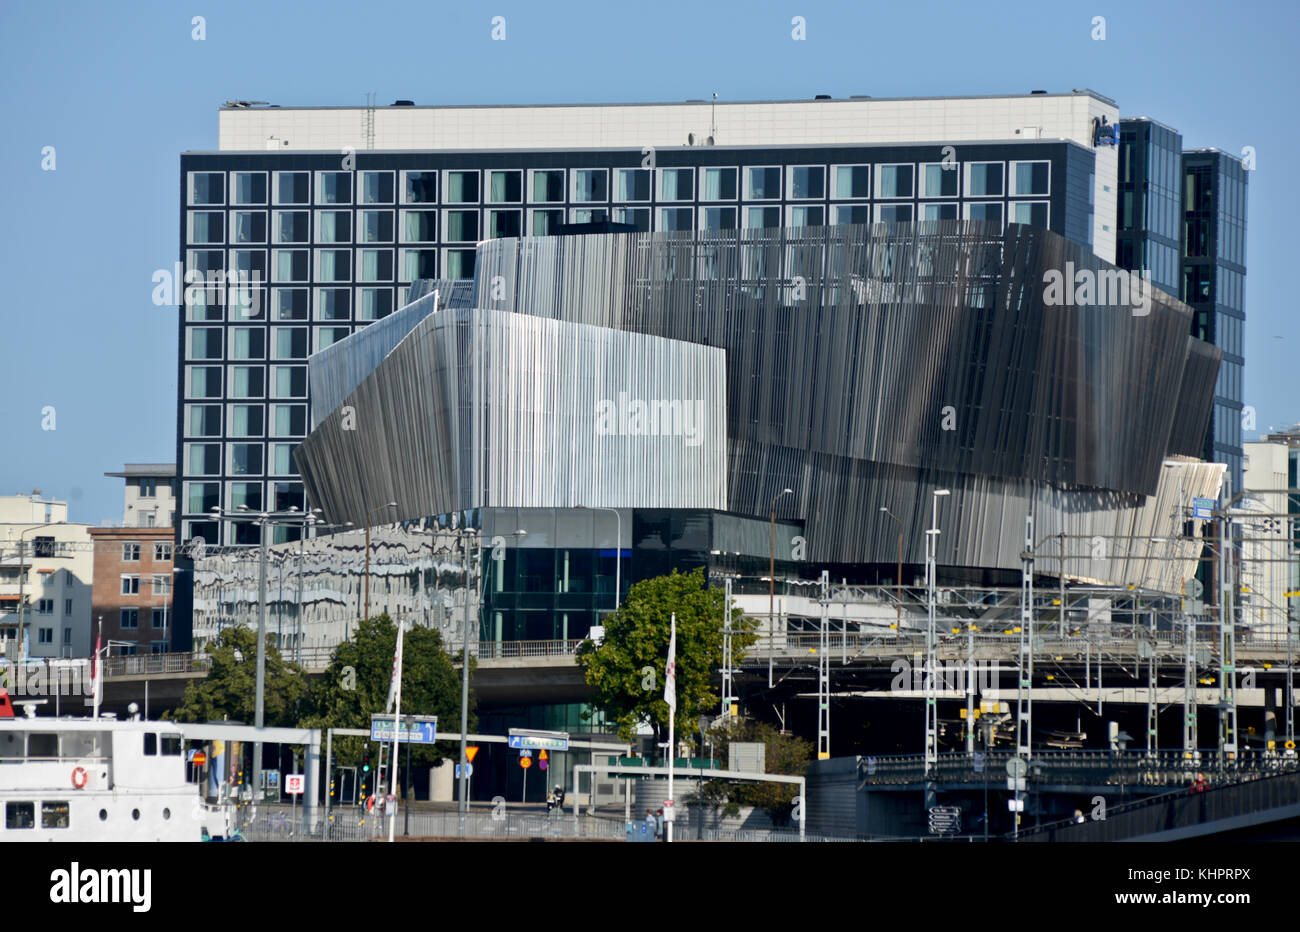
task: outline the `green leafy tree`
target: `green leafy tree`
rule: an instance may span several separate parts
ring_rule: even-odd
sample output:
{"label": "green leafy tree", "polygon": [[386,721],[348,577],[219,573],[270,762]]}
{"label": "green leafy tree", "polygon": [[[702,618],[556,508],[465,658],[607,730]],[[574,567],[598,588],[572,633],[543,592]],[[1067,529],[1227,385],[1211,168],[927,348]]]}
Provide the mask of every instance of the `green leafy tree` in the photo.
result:
{"label": "green leafy tree", "polygon": [[[708,740],[724,754],[730,742],[762,742],[765,746],[765,773],[803,777],[814,751],[811,743],[803,739],[782,733],[770,724],[750,719],[731,719],[711,729]],[[798,795],[797,784],[769,782],[743,782],[724,780],[714,780],[704,783],[702,798],[705,807],[726,816],[737,816],[742,806],[751,806],[766,812],[776,825],[789,824],[794,797]]]}
{"label": "green leafy tree", "polygon": [[[725,592],[718,588],[706,588],[702,568],[686,574],[676,572],[632,585],[627,598],[606,622],[603,642],[598,646],[587,640],[578,648],[576,660],[595,693],[594,703],[617,723],[621,739],[631,741],[638,724],[648,723],[659,736],[667,733],[669,707],[663,698],[671,616],[676,613],[676,732],[684,738],[697,730],[698,715],[715,710],[720,699],[713,689],[722,660]],[[750,621],[737,609],[732,608],[733,662],[739,662],[755,639]]]}
{"label": "green leafy tree", "polygon": [[[397,633],[396,624],[385,614],[360,623],[351,639],[335,648],[330,663],[313,692],[314,712],[302,721],[305,728],[352,728],[370,730],[370,715],[384,712],[391,680]],[[403,644],[402,715],[437,715],[439,730],[460,730],[461,676],[436,629],[416,627],[405,632]],[[458,742],[439,742],[433,745],[413,745],[411,763],[428,766],[459,756]],[[366,739],[358,737],[337,737],[332,744],[336,762],[343,765],[358,765]],[[470,691],[469,730],[477,728],[474,690]],[[406,760],[406,747],[401,747],[401,764]],[[471,678],[476,663],[471,656]]]}
{"label": "green leafy tree", "polygon": [[[228,719],[251,725],[255,722],[257,652],[257,631],[243,626],[223,629],[216,641],[207,646],[206,651],[212,658],[208,674],[203,680],[191,683],[187,686],[181,703],[170,717],[183,722],[198,723]],[[279,651],[268,639],[265,652],[264,723],[267,727],[291,727],[297,725],[300,711],[310,693],[305,672],[299,667],[284,660]]]}

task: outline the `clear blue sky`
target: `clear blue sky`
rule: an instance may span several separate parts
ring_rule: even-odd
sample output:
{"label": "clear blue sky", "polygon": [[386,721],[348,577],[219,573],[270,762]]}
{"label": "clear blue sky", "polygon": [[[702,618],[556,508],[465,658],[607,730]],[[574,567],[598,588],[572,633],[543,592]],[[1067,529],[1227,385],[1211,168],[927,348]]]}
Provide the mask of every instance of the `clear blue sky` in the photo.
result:
{"label": "clear blue sky", "polygon": [[[0,495],[33,489],[70,501],[72,521],[121,520],[121,481],[101,476],[127,462],[170,462],[174,457],[177,312],[151,304],[152,273],[178,260],[179,153],[217,148],[217,107],[231,97],[291,105],[359,105],[370,90],[382,105],[401,97],[432,104],[676,101],[718,93],[720,99],[1000,94],[1090,87],[1118,100],[1122,115],[1149,115],[1180,130],[1188,147],[1256,148],[1258,162],[1249,184],[1245,402],[1257,408],[1260,429],[1300,422],[1295,236],[1300,200],[1294,156],[1300,149],[1296,99],[1300,6],[1295,3],[1123,2],[781,2],[417,2],[75,2],[0,2],[0,138],[0,262],[3,368],[0,395]],[[507,41],[490,40],[492,16],[506,16]],[[805,17],[807,41],[791,40],[791,18]],[[56,171],[40,169],[44,146],[56,147]],[[206,40],[190,38],[195,14],[206,18]],[[1094,16],[1106,17],[1106,40],[1091,39]],[[55,406],[55,431],[42,431],[42,408]]]}

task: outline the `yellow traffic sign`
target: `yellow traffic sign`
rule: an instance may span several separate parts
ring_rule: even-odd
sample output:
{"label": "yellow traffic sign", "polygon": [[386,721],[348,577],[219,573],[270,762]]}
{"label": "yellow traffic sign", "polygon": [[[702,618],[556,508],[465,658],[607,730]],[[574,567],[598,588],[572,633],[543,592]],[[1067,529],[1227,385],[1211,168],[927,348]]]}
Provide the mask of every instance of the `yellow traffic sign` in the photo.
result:
{"label": "yellow traffic sign", "polygon": [[548,754],[545,749],[541,749],[539,755],[539,759],[543,761],[548,760]]}
{"label": "yellow traffic sign", "polygon": [[472,763],[479,749],[479,746],[467,746],[465,751],[467,760],[468,762]]}

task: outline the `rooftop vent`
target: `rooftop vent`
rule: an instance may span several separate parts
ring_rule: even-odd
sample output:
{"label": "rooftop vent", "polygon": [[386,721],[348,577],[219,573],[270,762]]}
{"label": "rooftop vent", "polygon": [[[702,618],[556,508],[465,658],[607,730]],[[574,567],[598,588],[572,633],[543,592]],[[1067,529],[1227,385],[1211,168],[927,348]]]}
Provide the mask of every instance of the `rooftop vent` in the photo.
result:
{"label": "rooftop vent", "polygon": [[831,95],[825,94],[819,94],[814,97],[815,100],[829,100],[833,99]]}
{"label": "rooftop vent", "polygon": [[400,99],[394,101],[393,106],[411,107],[415,105],[413,100]]}
{"label": "rooftop vent", "polygon": [[1031,90],[1031,95],[1045,95],[1047,92],[1044,90]]}
{"label": "rooftop vent", "polygon": [[850,95],[849,99],[854,100],[873,99],[871,95]]}

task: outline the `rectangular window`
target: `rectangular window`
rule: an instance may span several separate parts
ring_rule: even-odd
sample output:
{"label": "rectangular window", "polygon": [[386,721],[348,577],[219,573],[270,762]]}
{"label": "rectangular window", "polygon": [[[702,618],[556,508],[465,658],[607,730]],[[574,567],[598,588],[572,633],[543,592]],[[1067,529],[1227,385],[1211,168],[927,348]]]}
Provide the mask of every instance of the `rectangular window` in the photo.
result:
{"label": "rectangular window", "polygon": [[261,398],[264,394],[264,368],[260,366],[235,366],[230,369],[230,396],[234,398]]}
{"label": "rectangular window", "polygon": [[879,165],[879,174],[877,184],[877,196],[881,198],[911,198],[914,194],[914,175],[915,169],[913,165],[900,164],[896,165]]}
{"label": "rectangular window", "polygon": [[861,199],[869,197],[871,170],[871,165],[838,165],[833,167],[833,186],[832,197],[838,199]]}
{"label": "rectangular window", "polygon": [[383,288],[359,288],[357,296],[357,320],[368,321],[382,319],[393,312],[393,293],[391,289]]}
{"label": "rectangular window", "polygon": [[297,507],[301,511],[305,510],[305,502],[303,484],[296,482],[274,482],[272,486],[272,509],[278,511],[285,511],[293,507]]}
{"label": "rectangular window", "polygon": [[638,232],[650,232],[650,208],[626,208],[620,207],[614,209],[614,218],[616,222],[634,225]]}
{"label": "rectangular window", "polygon": [[346,282],[351,280],[351,251],[344,249],[319,249],[315,251],[316,263],[316,280],[323,282]]}
{"label": "rectangular window", "polygon": [[487,210],[487,233],[489,238],[520,237],[522,232],[522,223],[521,210]]}
{"label": "rectangular window", "polygon": [[121,578],[121,594],[126,595],[130,595],[139,594],[140,576],[124,575]]}
{"label": "rectangular window", "polygon": [[724,230],[736,228],[736,207],[706,207],[700,209],[700,230]]}
{"label": "rectangular window", "polygon": [[288,443],[271,443],[270,448],[270,457],[271,475],[292,475],[296,472],[293,465],[292,454],[296,444]]}
{"label": "rectangular window", "polygon": [[819,199],[825,197],[825,168],[821,166],[794,166],[789,169],[790,175],[790,199]]}
{"label": "rectangular window", "polygon": [[360,202],[364,204],[392,204],[394,199],[394,179],[392,171],[367,171],[361,173],[361,195]]}
{"label": "rectangular window", "polygon": [[478,210],[450,210],[444,212],[444,242],[476,242],[480,239],[478,223]]}
{"label": "rectangular window", "polygon": [[577,224],[602,223],[608,221],[609,217],[609,213],[607,209],[603,208],[577,208],[571,210],[571,222]]}
{"label": "rectangular window", "polygon": [[224,240],[224,215],[220,212],[210,212],[190,211],[188,217],[190,226],[188,240],[189,244],[221,244]]}
{"label": "rectangular window", "polygon": [[475,265],[476,255],[474,250],[445,250],[446,271],[444,276],[451,279],[467,279],[473,277]]}
{"label": "rectangular window", "polygon": [[475,204],[480,201],[479,186],[479,171],[448,171],[446,175],[444,203],[453,204]]}
{"label": "rectangular window", "polygon": [[232,204],[239,205],[262,205],[267,203],[267,177],[265,172],[233,172],[232,177]]}
{"label": "rectangular window", "polygon": [[218,475],[221,470],[221,444],[187,444],[188,474],[197,476]]}
{"label": "rectangular window", "polygon": [[616,188],[615,199],[621,201],[649,201],[651,196],[651,170],[639,168],[625,169],[616,169]]}
{"label": "rectangular window", "polygon": [[402,173],[404,178],[403,189],[403,203],[410,204],[432,204],[437,202],[437,171],[407,171]]}
{"label": "rectangular window", "polygon": [[232,250],[230,256],[230,263],[229,268],[235,276],[227,278],[234,283],[242,283],[246,284],[259,283],[266,281],[266,254],[264,250]]}
{"label": "rectangular window", "polygon": [[278,398],[304,398],[307,394],[307,368],[303,366],[272,366],[272,375],[273,397]]}
{"label": "rectangular window", "polygon": [[41,615],[52,615],[54,612],[54,599],[37,599],[36,614]]}
{"label": "rectangular window", "polygon": [[266,332],[264,327],[253,328],[243,327],[231,328],[232,339],[231,344],[231,359],[244,360],[261,359],[265,357],[265,346]]}
{"label": "rectangular window", "polygon": [[1012,222],[1044,228],[1048,228],[1049,202],[1016,202],[1011,205],[1011,216]]}
{"label": "rectangular window", "polygon": [[522,199],[522,172],[518,170],[493,170],[488,172],[488,202],[496,204],[511,203],[519,203]]}
{"label": "rectangular window", "polygon": [[6,807],[6,821],[5,826],[7,830],[19,830],[35,828],[35,802],[7,802]]}
{"label": "rectangular window", "polygon": [[[437,249],[403,249],[401,258],[402,264],[402,281],[412,281],[437,278]],[[471,275],[460,277],[473,277]]]}
{"label": "rectangular window", "polygon": [[394,230],[394,219],[392,210],[360,211],[358,223],[358,241],[364,243],[392,243]]}
{"label": "rectangular window", "polygon": [[53,643],[53,629],[45,627],[40,628],[38,633],[39,637],[39,643],[45,645]]}
{"label": "rectangular window", "polygon": [[156,542],[154,545],[154,558],[155,562],[163,562],[172,560],[172,543]]}
{"label": "rectangular window", "polygon": [[664,232],[689,231],[693,229],[693,208],[660,208],[659,217],[659,230]]}
{"label": "rectangular window", "polygon": [[1012,162],[1013,184],[1012,195],[1048,195],[1050,188],[1050,162],[1042,161],[1038,162]]}
{"label": "rectangular window", "polygon": [[138,562],[140,559],[140,542],[124,542],[122,545],[122,562]]}
{"label": "rectangular window", "polygon": [[308,316],[309,295],[306,289],[274,289],[272,300],[275,311],[275,320],[306,320]]}
{"label": "rectangular window", "polygon": [[207,513],[215,506],[219,505],[219,490],[220,486],[216,483],[206,483],[192,482],[187,484],[187,512],[192,513]]}
{"label": "rectangular window", "polygon": [[228,432],[230,437],[253,437],[260,436],[264,433],[263,422],[263,405],[230,405],[229,410]]}
{"label": "rectangular window", "polygon": [[347,288],[317,288],[316,293],[316,320],[328,321],[348,320],[350,316],[350,306],[351,290]]}
{"label": "rectangular window", "polygon": [[922,219],[926,221],[954,220],[958,218],[958,205],[954,203],[946,203],[936,204],[928,203],[922,205]]}
{"label": "rectangular window", "polygon": [[746,185],[745,198],[753,200],[772,200],[779,199],[781,195],[781,168],[774,166],[769,167],[750,167],[746,169]]}
{"label": "rectangular window", "polygon": [[[705,201],[735,200],[737,192],[737,168],[718,168],[710,167],[701,169],[701,183],[700,200]],[[707,229],[710,227],[701,227]]]}
{"label": "rectangular window", "polygon": [[217,437],[221,435],[220,405],[186,405],[187,436],[194,437]]}
{"label": "rectangular window", "polygon": [[308,355],[308,333],[307,328],[296,327],[288,328],[273,328],[273,359],[306,359]]}
{"label": "rectangular window", "polygon": [[[164,641],[154,641],[150,643],[150,653],[155,655],[168,653],[168,644]],[[156,613],[160,613],[162,610],[155,610]],[[164,741],[168,740],[168,738],[164,737]]]}
{"label": "rectangular window", "polygon": [[119,627],[123,629],[138,629],[139,625],[139,610],[135,608],[125,608],[119,610]]}
{"label": "rectangular window", "polygon": [[193,398],[215,398],[221,396],[221,368],[216,366],[206,367],[199,367],[188,367],[189,381],[189,396]]}
{"label": "rectangular window", "polygon": [[970,197],[977,197],[1000,196],[1004,194],[1003,174],[1004,170],[1003,162],[981,163],[968,163],[966,167],[967,173],[966,195]]}
{"label": "rectangular window", "polygon": [[877,206],[878,216],[878,222],[891,223],[898,223],[913,222],[913,207],[909,204],[901,204],[899,205],[881,205]]}
{"label": "rectangular window", "polygon": [[835,224],[858,224],[863,225],[871,223],[871,208],[866,205],[835,205]]}
{"label": "rectangular window", "polygon": [[262,484],[258,482],[232,482],[230,486],[230,507],[237,509],[243,506],[250,510],[260,511],[262,507]]}
{"label": "rectangular window", "polygon": [[189,358],[196,360],[209,360],[220,359],[222,355],[222,332],[220,328],[189,328],[190,346]]}
{"label": "rectangular window", "polygon": [[402,212],[402,242],[409,243],[436,242],[437,211],[427,210],[408,210]]}
{"label": "rectangular window", "polygon": [[191,172],[189,176],[189,205],[219,205],[224,204],[225,174],[220,172]]}
{"label": "rectangular window", "polygon": [[237,211],[232,214],[232,241],[237,244],[265,243],[267,238],[266,211]]}
{"label": "rectangular window", "polygon": [[793,206],[789,208],[789,226],[794,227],[823,226],[825,222],[825,211],[823,207],[819,206]]}
{"label": "rectangular window", "polygon": [[574,169],[573,174],[573,182],[572,201],[580,203],[600,202],[608,200],[608,171],[604,169]]}
{"label": "rectangular window", "polygon": [[278,405],[272,405],[273,426],[272,431],[273,436],[292,437],[303,436],[307,433],[306,418],[307,409],[305,405]]}
{"label": "rectangular window", "polygon": [[1003,204],[998,202],[990,203],[966,203],[965,208],[968,220],[972,220],[1001,223],[1003,218]]}
{"label": "rectangular window", "polygon": [[316,330],[317,351],[322,350],[346,338],[350,335],[350,328],[346,327],[323,327]]}
{"label": "rectangular window", "polygon": [[694,199],[694,170],[690,168],[669,168],[660,170],[660,190],[659,199],[663,201],[690,201]]}
{"label": "rectangular window", "polygon": [[309,172],[276,172],[275,177],[275,204],[280,205],[304,205],[310,203],[311,176]]}
{"label": "rectangular window", "polygon": [[262,448],[260,444],[231,444],[229,448],[230,452],[230,463],[229,474],[234,475],[259,475],[263,473],[262,464]]}
{"label": "rectangular window", "polygon": [[273,257],[275,274],[274,281],[279,283],[296,282],[307,282],[309,274],[309,252],[305,250],[282,250],[273,250]]}
{"label": "rectangular window", "polygon": [[[73,614],[74,600],[69,598],[64,600],[64,615],[69,616]],[[69,643],[70,639],[71,629],[65,629],[65,643]]]}
{"label": "rectangular window", "polygon": [[957,196],[959,169],[955,164],[951,167],[945,167],[943,163],[929,163],[922,166],[922,189],[921,196],[926,198],[949,197]]}
{"label": "rectangular window", "polygon": [[152,583],[151,588],[153,597],[169,597],[171,594],[171,579],[169,575],[163,574],[155,574],[152,578]]}
{"label": "rectangular window", "polygon": [[347,211],[317,211],[317,243],[347,243],[351,241],[351,213]]}
{"label": "rectangular window", "polygon": [[196,273],[209,284],[225,282],[224,269],[224,252],[220,250],[189,250],[187,254],[186,273],[188,281],[193,282],[195,277],[192,273]]}
{"label": "rectangular window", "polygon": [[562,203],[565,199],[565,172],[561,169],[554,170],[532,170],[530,174],[531,190],[531,201],[537,203]]}
{"label": "rectangular window", "polygon": [[352,204],[352,172],[317,172],[317,203],[324,204]]}
{"label": "rectangular window", "polygon": [[275,235],[274,241],[278,244],[308,243],[310,238],[310,214],[306,211],[274,211],[273,215]]}
{"label": "rectangular window", "polygon": [[564,222],[564,210],[530,210],[531,221],[530,228],[532,236],[544,236],[553,235]]}
{"label": "rectangular window", "polygon": [[745,207],[745,228],[750,229],[767,229],[781,226],[780,218],[781,210],[777,205],[769,207]]}

